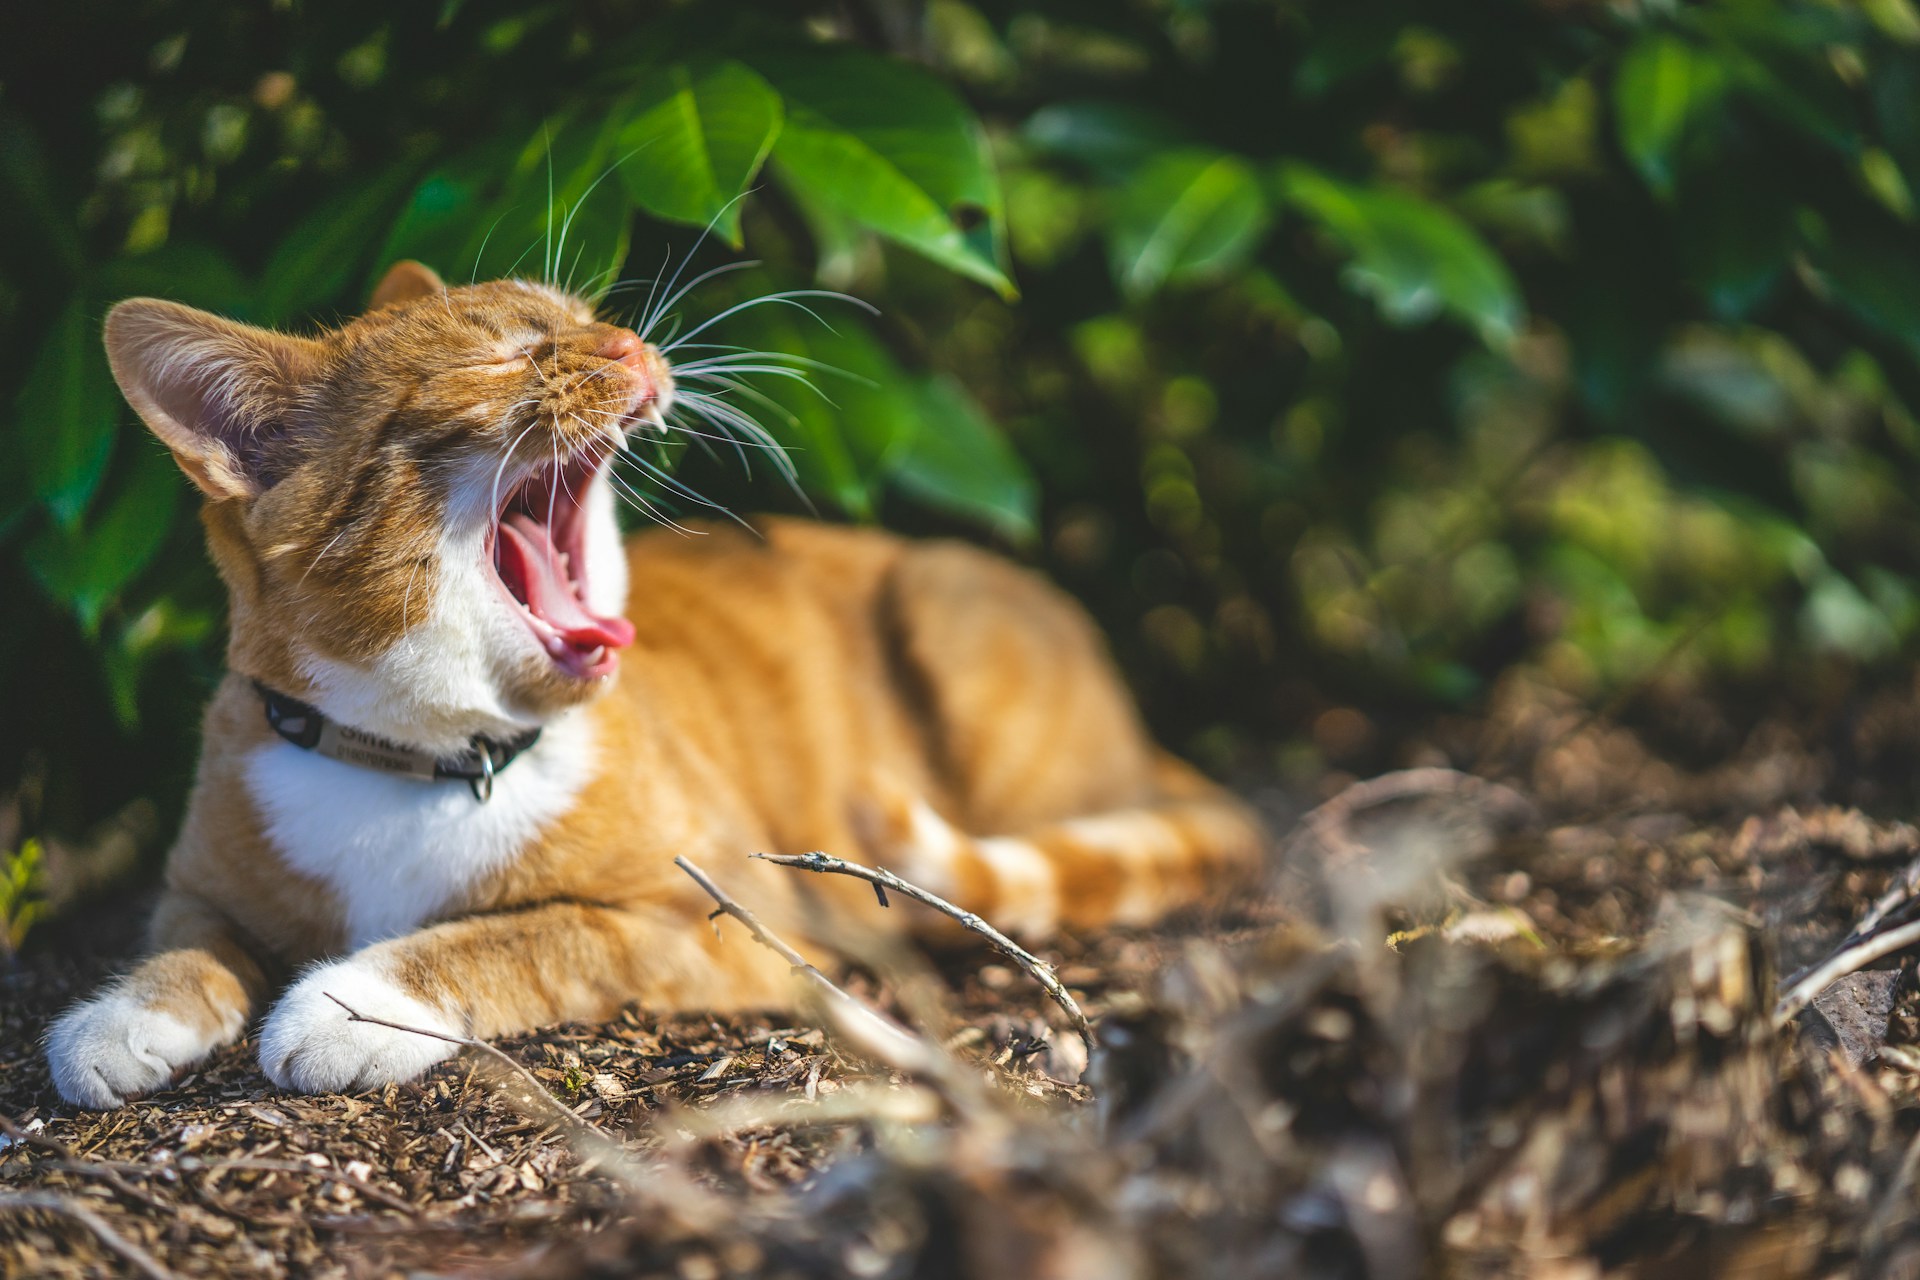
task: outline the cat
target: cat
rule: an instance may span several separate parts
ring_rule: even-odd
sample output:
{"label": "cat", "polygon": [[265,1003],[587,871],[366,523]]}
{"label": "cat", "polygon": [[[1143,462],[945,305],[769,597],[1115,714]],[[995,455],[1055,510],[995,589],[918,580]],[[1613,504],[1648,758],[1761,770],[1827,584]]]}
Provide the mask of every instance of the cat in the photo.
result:
{"label": "cat", "polygon": [[974,547],[786,518],[620,538],[609,464],[633,431],[660,430],[676,396],[674,372],[657,348],[557,287],[516,279],[449,288],[425,265],[403,261],[384,276],[366,313],[312,338],[265,331],[154,298],[118,303],[104,326],[112,372],[130,404],[202,493],[206,543],[231,597],[228,672],[207,709],[196,780],[138,967],[56,1019],[45,1041],[54,1086],[71,1104],[106,1109],[165,1085],[265,1014],[256,1043],[266,1077],[291,1091],[350,1090],[410,1079],[457,1050],[449,1042],[350,1018],[346,1010],[447,1034],[491,1037],[569,1019],[603,1019],[633,1000],[649,1010],[779,1008],[793,1001],[787,963],[738,935],[720,941],[704,921],[712,905],[672,861],[687,854],[770,920],[828,948],[845,922],[881,917],[866,886],[748,861],[749,852],[826,850],[882,863],[1021,936],[1150,920],[1221,889],[1261,860],[1265,837],[1248,807],[1151,743],[1090,619],[1034,574]]}

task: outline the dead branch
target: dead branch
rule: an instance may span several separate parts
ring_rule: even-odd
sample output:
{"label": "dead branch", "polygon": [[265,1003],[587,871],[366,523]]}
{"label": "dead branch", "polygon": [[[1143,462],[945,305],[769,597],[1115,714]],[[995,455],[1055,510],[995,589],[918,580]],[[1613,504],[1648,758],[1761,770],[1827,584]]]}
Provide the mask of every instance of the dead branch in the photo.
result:
{"label": "dead branch", "polygon": [[685,857],[676,857],[675,864],[687,874],[718,904],[709,919],[725,914],[740,922],[755,940],[785,958],[796,975],[811,985],[840,1033],[869,1056],[893,1068],[953,1084],[956,1074],[952,1060],[936,1047],[844,991],[782,939],[770,932],[750,910],[739,904]]}
{"label": "dead branch", "polygon": [[1844,943],[1824,960],[1794,980],[1779,998],[1774,1011],[1775,1026],[1783,1026],[1835,982],[1887,956],[1920,942],[1920,920],[1914,920],[1877,934],[1872,934]]}
{"label": "dead branch", "polygon": [[368,1023],[453,1044],[478,1052],[521,1086],[524,1092],[522,1101],[527,1102],[568,1133],[584,1161],[618,1170],[625,1168],[625,1153],[613,1137],[597,1126],[579,1116],[553,1096],[527,1068],[498,1047],[474,1037],[447,1033],[362,1014],[331,993],[323,993],[346,1012],[350,1021]]}
{"label": "dead branch", "polygon": [[150,1280],[174,1280],[174,1274],[143,1249],[122,1236],[94,1211],[69,1197],[47,1192],[24,1191],[20,1192],[0,1192],[0,1211],[39,1211],[65,1216],[83,1225],[109,1250]]}
{"label": "dead branch", "polygon": [[[977,914],[961,908],[883,868],[873,868],[818,852],[795,855],[757,853],[750,856],[779,865],[826,874],[841,874],[867,881],[879,890],[891,890],[933,908],[987,939],[990,944],[1033,978],[1064,1011],[1091,1055],[1096,1045],[1089,1021],[1055,973],[1051,965],[1029,952]],[[883,908],[887,903],[883,892],[879,900]]]}

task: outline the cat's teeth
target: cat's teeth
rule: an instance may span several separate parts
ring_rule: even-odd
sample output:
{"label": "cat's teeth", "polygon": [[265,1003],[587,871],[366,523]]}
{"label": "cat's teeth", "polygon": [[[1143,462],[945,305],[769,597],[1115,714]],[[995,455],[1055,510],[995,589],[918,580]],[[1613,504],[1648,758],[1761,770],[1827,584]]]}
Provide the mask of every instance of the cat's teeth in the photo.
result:
{"label": "cat's teeth", "polygon": [[640,421],[651,426],[662,435],[666,434],[667,426],[657,405],[649,405],[637,415]]}
{"label": "cat's teeth", "polygon": [[605,646],[596,646],[596,648],[586,655],[584,660],[588,666],[594,665],[601,661],[605,655],[606,651]]}
{"label": "cat's teeth", "polygon": [[548,636],[546,642],[550,654],[557,659],[563,657],[566,647],[563,641],[557,636]]}

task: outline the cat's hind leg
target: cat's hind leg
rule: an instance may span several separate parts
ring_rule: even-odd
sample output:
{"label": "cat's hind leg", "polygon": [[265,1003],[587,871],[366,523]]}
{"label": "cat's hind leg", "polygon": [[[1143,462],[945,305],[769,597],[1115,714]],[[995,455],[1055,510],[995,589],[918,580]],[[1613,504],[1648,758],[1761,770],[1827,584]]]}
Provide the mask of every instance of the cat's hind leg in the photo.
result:
{"label": "cat's hind leg", "polygon": [[238,1038],[268,983],[261,965],[239,939],[229,922],[216,909],[186,894],[171,891],[160,901],[150,933],[156,949],[131,972],[93,997],[70,1008],[50,1026],[44,1043],[54,1086],[67,1102],[97,1109],[117,1107],[129,1099],[159,1089],[214,1050]]}
{"label": "cat's hind leg", "polygon": [[910,801],[894,809],[882,845],[873,853],[902,876],[976,913],[1011,935],[1038,940],[1063,926],[1078,929],[1147,924],[1181,908],[1224,896],[1260,867],[1268,837],[1251,808],[1174,758],[1163,757],[1156,768],[1158,786],[1154,795],[1141,804],[1043,824],[1011,834],[976,836],[963,832],[924,802]]}

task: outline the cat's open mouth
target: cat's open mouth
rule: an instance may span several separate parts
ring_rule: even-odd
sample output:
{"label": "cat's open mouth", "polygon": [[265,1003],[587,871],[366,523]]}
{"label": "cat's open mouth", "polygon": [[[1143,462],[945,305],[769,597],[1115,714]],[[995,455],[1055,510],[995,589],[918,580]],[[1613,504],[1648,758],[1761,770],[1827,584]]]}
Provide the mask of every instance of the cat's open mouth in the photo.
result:
{"label": "cat's open mouth", "polygon": [[555,664],[572,675],[586,680],[610,674],[618,664],[613,650],[632,643],[635,629],[624,617],[595,615],[588,606],[588,560],[584,546],[587,524],[581,507],[605,458],[596,454],[582,454],[536,472],[511,495],[501,511],[491,539],[491,560],[501,587]]}

